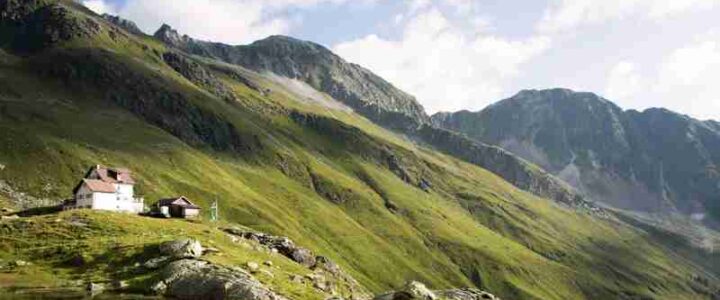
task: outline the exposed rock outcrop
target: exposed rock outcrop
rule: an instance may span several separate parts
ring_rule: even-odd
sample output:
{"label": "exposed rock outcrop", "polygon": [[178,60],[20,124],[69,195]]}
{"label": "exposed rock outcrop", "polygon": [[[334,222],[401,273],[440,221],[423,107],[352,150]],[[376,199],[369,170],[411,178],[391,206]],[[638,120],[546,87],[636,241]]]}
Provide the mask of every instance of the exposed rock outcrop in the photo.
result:
{"label": "exposed rock outcrop", "polygon": [[307,280],[317,289],[329,294],[338,294],[341,289],[347,291],[347,295],[349,299],[362,300],[371,298],[370,294],[351,276],[343,271],[341,267],[328,258],[323,256],[315,256],[311,250],[298,246],[290,239],[286,237],[275,236],[239,228],[224,228],[223,230],[232,237],[237,237],[256,242],[268,249],[268,251],[276,252],[310,269],[313,272],[302,277],[298,276],[291,276],[290,281],[304,282]]}
{"label": "exposed rock outcrop", "polygon": [[433,291],[429,289],[422,283],[414,281],[410,281],[401,290],[385,293],[375,297],[374,300],[434,300],[438,299],[449,300],[502,300],[487,292],[475,289],[454,289]]}
{"label": "exposed rock outcrop", "polygon": [[169,257],[178,259],[183,258],[198,258],[202,256],[203,252],[203,248],[200,242],[196,240],[188,239],[183,239],[181,240],[171,241],[160,244],[159,249],[160,253]]}
{"label": "exposed rock outcrop", "polygon": [[239,269],[234,269],[218,266],[204,261],[189,259],[182,259],[171,263],[162,270],[162,279],[153,288],[156,293],[178,299],[213,299],[272,300],[282,300],[287,299],[268,289],[250,275]]}
{"label": "exposed rock outcrop", "polygon": [[229,63],[239,65],[255,71],[270,71],[278,75],[304,81],[316,89],[327,93],[336,99],[341,101],[372,120],[389,127],[403,130],[413,128],[429,119],[421,105],[410,95],[396,88],[386,81],[361,66],[349,63],[321,45],[284,36],[273,36],[245,46],[235,46],[195,40],[185,35],[181,35],[168,25],[164,25],[153,35],[168,44],[189,53],[218,59]]}
{"label": "exposed rock outcrop", "polygon": [[217,79],[212,73],[208,71],[199,63],[190,58],[175,52],[167,52],[162,55],[163,59],[167,64],[184,77],[199,87],[202,88],[224,100],[228,101],[232,101],[236,100],[234,93],[224,84]]}
{"label": "exposed rock outcrop", "polygon": [[433,300],[439,299],[437,295],[423,284],[415,281],[411,281],[406,284],[401,290],[387,293],[376,296],[374,300]]}
{"label": "exposed rock outcrop", "polygon": [[115,25],[125,30],[129,33],[139,35],[145,35],[138,27],[135,22],[116,16],[108,14],[102,14],[102,18]]}
{"label": "exposed rock outcrop", "polygon": [[177,92],[167,86],[176,84],[165,79],[145,76],[137,66],[108,51],[87,49],[70,52],[56,52],[34,62],[39,72],[54,77],[63,79],[68,85],[81,87],[86,84],[92,84],[105,94],[111,100],[152,124],[161,128],[192,145],[208,145],[217,150],[245,153],[261,147],[259,137],[241,135],[235,125],[222,117],[217,112],[202,107],[193,102],[193,95]]}
{"label": "exposed rock outcrop", "polygon": [[3,36],[0,46],[6,47],[18,52],[29,53],[39,51],[64,41],[68,41],[75,38],[92,36],[100,32],[100,24],[91,18],[80,14],[73,13],[64,2],[40,0],[6,0],[0,2],[0,36]]}
{"label": "exposed rock outcrop", "polygon": [[294,261],[307,267],[313,267],[316,263],[316,258],[311,250],[298,246],[290,239],[286,237],[275,236],[262,233],[244,230],[236,228],[225,228],[224,231],[230,234],[246,239],[255,241],[267,247],[272,250],[273,249],[279,253],[293,260]]}
{"label": "exposed rock outcrop", "polygon": [[452,300],[501,300],[500,298],[493,295],[487,292],[475,289],[453,289],[449,290],[437,291],[437,295],[443,299]]}
{"label": "exposed rock outcrop", "polygon": [[151,288],[153,293],[177,299],[220,299],[265,300],[282,300],[287,299],[270,290],[243,269],[239,268],[233,268],[217,265],[200,259],[203,253],[203,247],[199,241],[190,239],[183,239],[161,243],[158,247],[159,252],[162,256],[152,259],[142,266],[151,270],[160,269]]}

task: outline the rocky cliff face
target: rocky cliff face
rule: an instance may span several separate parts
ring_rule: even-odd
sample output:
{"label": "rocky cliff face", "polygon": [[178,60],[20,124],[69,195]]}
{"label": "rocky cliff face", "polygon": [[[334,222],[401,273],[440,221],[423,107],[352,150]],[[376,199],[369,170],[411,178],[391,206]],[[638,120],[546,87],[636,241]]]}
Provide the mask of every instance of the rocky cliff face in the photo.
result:
{"label": "rocky cliff face", "polygon": [[153,35],[168,44],[192,54],[215,58],[229,63],[239,65],[257,71],[269,71],[285,77],[301,80],[341,101],[372,120],[395,129],[403,129],[412,128],[429,120],[423,108],[412,96],[396,88],[386,81],[360,66],[347,62],[321,45],[284,36],[272,36],[245,46],[233,46],[217,43],[199,41],[185,35],[181,35],[168,25],[164,25]]}
{"label": "rocky cliff face", "polygon": [[0,46],[11,49],[17,52],[26,53],[37,52],[64,41],[68,41],[77,38],[92,36],[100,31],[100,24],[95,20],[76,10],[79,5],[71,2],[38,0],[2,0],[0,6]]}
{"label": "rocky cliff face", "polygon": [[656,212],[681,212],[698,216],[709,212],[716,220],[720,215],[720,178],[717,167],[720,162],[720,138],[716,121],[703,122],[663,109],[650,109],[643,112],[624,111],[614,104],[591,93],[580,93],[562,89],[536,91],[523,91],[511,98],[493,105],[479,112],[459,112],[451,114],[437,114],[431,118],[437,126],[461,132],[476,140],[499,145],[539,165],[568,182],[591,197],[627,209]]}
{"label": "rocky cliff face", "polygon": [[138,35],[143,35],[144,33],[138,27],[135,22],[121,18],[121,17],[108,14],[102,14],[102,18],[111,23],[125,30],[130,33]]}

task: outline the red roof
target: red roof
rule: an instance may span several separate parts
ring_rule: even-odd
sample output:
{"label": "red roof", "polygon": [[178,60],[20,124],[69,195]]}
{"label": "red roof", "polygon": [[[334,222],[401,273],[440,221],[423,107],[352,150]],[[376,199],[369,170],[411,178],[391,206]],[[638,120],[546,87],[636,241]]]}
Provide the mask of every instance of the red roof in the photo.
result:
{"label": "red roof", "polygon": [[87,172],[86,178],[91,175],[95,170],[98,175],[99,179],[105,182],[112,183],[131,184],[135,184],[135,182],[131,175],[131,171],[126,168],[110,168],[99,165],[96,165]]}
{"label": "red roof", "polygon": [[83,179],[82,184],[83,185],[87,186],[90,191],[95,192],[111,193],[115,193],[116,191],[113,185],[110,183],[99,180],[89,179]]}

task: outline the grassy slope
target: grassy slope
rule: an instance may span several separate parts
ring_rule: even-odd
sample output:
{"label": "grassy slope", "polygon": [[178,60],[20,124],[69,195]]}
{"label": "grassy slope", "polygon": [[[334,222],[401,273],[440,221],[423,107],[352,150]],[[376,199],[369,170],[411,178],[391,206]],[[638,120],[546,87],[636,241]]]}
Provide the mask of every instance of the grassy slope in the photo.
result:
{"label": "grassy slope", "polygon": [[[255,73],[254,78],[275,91],[267,98],[237,83],[232,83],[241,104],[228,104],[205,93],[132,44],[101,39],[92,46],[104,45],[142,72],[163,77],[176,89],[193,95],[194,104],[220,113],[242,131],[260,136],[266,147],[259,153],[240,155],[189,145],[110,102],[92,89],[65,89],[60,82],[32,74],[15,58],[4,54],[0,71],[4,92],[0,97],[0,163],[7,166],[0,176],[18,189],[42,197],[66,197],[88,166],[99,163],[135,169],[141,192],[149,200],[172,195],[187,195],[205,208],[214,199],[221,201],[221,218],[269,232],[290,236],[299,243],[334,259],[371,290],[379,292],[415,278],[437,288],[480,284],[506,299],[554,299],[615,298],[622,294],[658,297],[702,298],[692,289],[690,279],[697,270],[661,249],[644,235],[616,221],[602,221],[558,207],[549,201],[524,193],[484,170],[412,144],[353,114],[330,111],[294,101],[294,94]],[[428,178],[434,185],[429,194],[399,179],[395,174],[339,137],[300,126],[282,113],[287,107],[331,116],[362,129],[370,140],[394,151],[413,175]],[[306,167],[336,190],[349,191],[346,201],[338,204],[319,196],[302,173]],[[2,251],[36,261],[38,257],[33,251],[12,252],[29,241],[4,239]],[[136,218],[128,219],[135,230],[151,232],[160,225]],[[282,173],[280,166],[288,162],[302,170]],[[383,203],[389,198],[400,210],[392,214]],[[39,262],[39,268],[54,266],[52,261]],[[16,275],[4,275],[6,281],[17,280]],[[116,215],[101,215],[118,222]],[[82,42],[67,47],[85,47]]]}
{"label": "grassy slope", "polygon": [[75,281],[88,282],[104,282],[108,280],[126,280],[134,289],[153,284],[152,275],[135,274],[134,263],[141,263],[153,257],[154,246],[164,241],[185,237],[197,239],[207,247],[212,247],[221,251],[202,257],[217,264],[232,266],[244,265],[249,262],[273,262],[272,267],[263,267],[271,272],[273,277],[261,272],[256,275],[264,284],[291,298],[314,299],[324,299],[324,296],[307,284],[296,284],[287,279],[293,275],[305,276],[310,271],[280,255],[269,252],[248,241],[235,243],[218,228],[224,223],[208,223],[157,219],[103,212],[75,211],[8,222],[2,227],[3,235],[0,239],[0,259],[11,260],[44,257],[41,262],[20,269],[14,274],[0,273],[0,288],[10,287],[14,289],[33,288],[40,286],[76,286]]}

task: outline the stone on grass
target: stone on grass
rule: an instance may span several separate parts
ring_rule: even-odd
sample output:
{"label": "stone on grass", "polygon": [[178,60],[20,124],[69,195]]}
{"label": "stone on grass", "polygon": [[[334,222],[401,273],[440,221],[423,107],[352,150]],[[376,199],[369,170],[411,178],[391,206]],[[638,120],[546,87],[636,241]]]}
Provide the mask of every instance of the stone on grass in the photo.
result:
{"label": "stone on grass", "polygon": [[259,267],[258,263],[254,262],[247,262],[246,266],[248,271],[252,273],[256,273],[259,269]]}
{"label": "stone on grass", "polygon": [[179,259],[186,258],[199,258],[203,253],[203,248],[200,242],[196,240],[190,239],[183,239],[181,240],[171,241],[163,243],[159,246],[159,249],[162,254],[175,258]]}
{"label": "stone on grass", "polygon": [[162,272],[162,280],[154,285],[154,290],[162,295],[177,299],[233,299],[256,300],[286,300],[286,298],[276,294],[264,286],[249,274],[230,268],[214,265],[208,262],[191,259],[183,259],[170,263]]}

